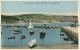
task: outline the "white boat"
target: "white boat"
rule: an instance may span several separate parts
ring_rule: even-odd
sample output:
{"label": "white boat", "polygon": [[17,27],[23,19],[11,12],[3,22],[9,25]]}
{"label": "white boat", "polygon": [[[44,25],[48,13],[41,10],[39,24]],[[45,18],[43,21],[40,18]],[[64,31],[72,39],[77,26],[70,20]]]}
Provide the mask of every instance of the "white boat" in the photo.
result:
{"label": "white boat", "polygon": [[29,47],[32,47],[36,44],[36,40],[34,39],[32,40],[28,43]]}
{"label": "white boat", "polygon": [[74,44],[74,42],[72,41],[65,41],[70,44]]}
{"label": "white boat", "polygon": [[18,29],[17,27],[14,27],[14,30],[20,30],[22,29]]}
{"label": "white boat", "polygon": [[32,23],[30,21],[28,28],[34,28],[32,25]]}
{"label": "white boat", "polygon": [[60,36],[60,38],[65,38],[65,36]]}

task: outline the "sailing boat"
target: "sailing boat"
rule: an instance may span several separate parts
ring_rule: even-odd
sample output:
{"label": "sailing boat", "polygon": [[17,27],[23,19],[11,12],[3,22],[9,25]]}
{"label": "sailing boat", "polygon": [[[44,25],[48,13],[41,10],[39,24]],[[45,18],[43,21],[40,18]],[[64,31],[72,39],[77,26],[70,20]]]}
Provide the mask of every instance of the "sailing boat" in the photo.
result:
{"label": "sailing boat", "polygon": [[30,29],[30,33],[29,31],[30,35],[34,34],[34,30],[33,32],[31,29],[35,27],[32,26],[32,23],[30,21],[28,28],[30,28]]}
{"label": "sailing boat", "polygon": [[28,28],[34,28],[32,25],[32,23],[30,21]]}

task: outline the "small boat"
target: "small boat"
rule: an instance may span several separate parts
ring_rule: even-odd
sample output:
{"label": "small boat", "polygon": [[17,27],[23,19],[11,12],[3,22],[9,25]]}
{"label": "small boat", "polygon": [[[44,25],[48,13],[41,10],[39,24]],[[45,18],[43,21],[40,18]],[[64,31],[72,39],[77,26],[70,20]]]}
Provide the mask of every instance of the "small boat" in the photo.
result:
{"label": "small boat", "polygon": [[2,32],[1,33],[2,35]]}
{"label": "small boat", "polygon": [[28,28],[34,28],[32,25],[32,23],[30,21]]}
{"label": "small boat", "polygon": [[17,34],[21,32],[19,32],[13,31],[15,32],[12,33]]}
{"label": "small boat", "polygon": [[65,41],[69,41],[69,39],[68,38],[64,38]]}
{"label": "small boat", "polygon": [[30,48],[34,47],[36,44],[36,40],[34,39],[32,40],[28,43],[28,44]]}
{"label": "small boat", "polygon": [[23,39],[27,36],[20,36],[20,39]]}
{"label": "small boat", "polygon": [[43,26],[39,25],[38,28],[41,28]]}
{"label": "small boat", "polygon": [[8,39],[15,39],[15,37],[8,37]]}
{"label": "small boat", "polygon": [[64,36],[64,34],[60,34],[60,36]]}
{"label": "small boat", "polygon": [[29,31],[30,35],[34,34],[34,31],[30,31],[30,33]]}
{"label": "small boat", "polygon": [[43,36],[45,36],[45,32],[46,31],[42,30],[40,32],[40,37]]}
{"label": "small boat", "polygon": [[64,31],[59,31],[62,32]]}
{"label": "small boat", "polygon": [[14,31],[20,31],[22,29],[14,29]]}
{"label": "small boat", "polygon": [[22,29],[18,29],[17,27],[14,27],[14,31],[20,31]]}
{"label": "small boat", "polygon": [[20,30],[13,30],[16,32],[20,32]]}
{"label": "small boat", "polygon": [[72,41],[65,41],[70,44],[74,44],[74,42]]}
{"label": "small boat", "polygon": [[60,36],[60,38],[65,38],[65,36]]}

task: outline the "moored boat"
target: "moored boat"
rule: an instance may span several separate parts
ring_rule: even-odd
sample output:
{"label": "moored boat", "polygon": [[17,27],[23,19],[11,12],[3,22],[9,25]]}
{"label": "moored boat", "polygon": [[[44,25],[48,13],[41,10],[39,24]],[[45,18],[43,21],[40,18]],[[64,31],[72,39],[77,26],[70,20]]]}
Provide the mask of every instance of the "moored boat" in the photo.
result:
{"label": "moored boat", "polygon": [[8,37],[8,39],[15,39],[15,37]]}
{"label": "moored boat", "polygon": [[65,41],[69,41],[69,39],[68,38],[64,38]]}
{"label": "moored boat", "polygon": [[64,34],[60,34],[60,36],[64,36]]}
{"label": "moored boat", "polygon": [[36,40],[34,39],[32,40],[28,43],[28,44],[30,48],[34,47],[36,44]]}
{"label": "moored boat", "polygon": [[34,31],[30,31],[30,33],[29,31],[30,35],[34,34]]}
{"label": "moored boat", "polygon": [[19,32],[13,31],[15,32],[12,33],[17,34],[21,32]]}
{"label": "moored boat", "polygon": [[20,39],[23,39],[27,36],[20,36]]}
{"label": "moored boat", "polygon": [[65,36],[60,36],[60,38],[65,38]]}
{"label": "moored boat", "polygon": [[74,42],[72,41],[65,41],[70,44],[74,44]]}
{"label": "moored boat", "polygon": [[40,32],[40,37],[43,36],[45,36],[45,32],[46,31],[42,30]]}

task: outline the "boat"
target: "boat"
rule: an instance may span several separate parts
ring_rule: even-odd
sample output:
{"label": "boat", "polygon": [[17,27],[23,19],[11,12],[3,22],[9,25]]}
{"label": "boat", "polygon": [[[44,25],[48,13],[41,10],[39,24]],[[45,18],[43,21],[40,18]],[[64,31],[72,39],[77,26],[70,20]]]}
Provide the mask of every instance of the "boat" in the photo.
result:
{"label": "boat", "polygon": [[41,28],[43,26],[39,25],[38,28]]}
{"label": "boat", "polygon": [[65,31],[61,31],[59,32],[63,32]]}
{"label": "boat", "polygon": [[30,48],[34,47],[36,44],[36,40],[34,39],[32,40],[28,43],[28,44]]}
{"label": "boat", "polygon": [[20,32],[20,30],[13,30],[16,32]]}
{"label": "boat", "polygon": [[74,42],[72,41],[65,41],[70,44],[74,44]]}
{"label": "boat", "polygon": [[34,31],[30,31],[30,33],[29,31],[30,35],[34,34]]}
{"label": "boat", "polygon": [[21,32],[19,32],[13,31],[15,32],[12,33],[17,34]]}
{"label": "boat", "polygon": [[68,38],[64,38],[65,41],[69,41],[69,39]]}
{"label": "boat", "polygon": [[14,27],[14,31],[20,31],[22,29],[18,29],[17,27]]}
{"label": "boat", "polygon": [[1,33],[2,35],[2,32]]}
{"label": "boat", "polygon": [[15,39],[15,37],[8,37],[8,39]]}
{"label": "boat", "polygon": [[27,36],[20,36],[20,39],[23,39]]}
{"label": "boat", "polygon": [[45,32],[46,31],[42,30],[40,32],[40,37],[43,36],[45,36]]}
{"label": "boat", "polygon": [[60,36],[64,36],[64,34],[60,34]]}
{"label": "boat", "polygon": [[65,36],[60,36],[60,38],[65,38]]}
{"label": "boat", "polygon": [[12,33],[16,34],[21,33],[21,29],[17,29],[17,27],[14,27],[14,32]]}
{"label": "boat", "polygon": [[32,23],[30,21],[28,28],[34,28],[32,25]]}
{"label": "boat", "polygon": [[22,29],[14,29],[14,31],[20,31]]}

